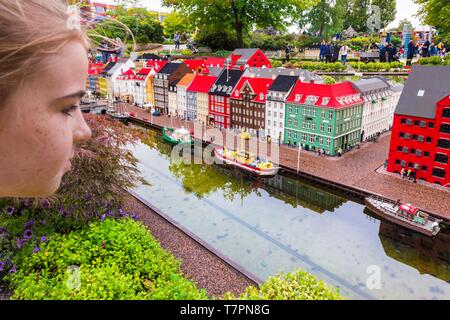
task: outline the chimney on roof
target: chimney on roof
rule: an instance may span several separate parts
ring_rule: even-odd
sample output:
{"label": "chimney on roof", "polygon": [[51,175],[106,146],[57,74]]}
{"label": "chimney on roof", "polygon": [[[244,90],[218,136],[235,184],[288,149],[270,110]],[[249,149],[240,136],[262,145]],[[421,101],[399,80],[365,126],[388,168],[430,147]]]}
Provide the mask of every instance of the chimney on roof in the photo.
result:
{"label": "chimney on roof", "polygon": [[315,83],[315,80],[310,80],[310,83],[313,84]]}

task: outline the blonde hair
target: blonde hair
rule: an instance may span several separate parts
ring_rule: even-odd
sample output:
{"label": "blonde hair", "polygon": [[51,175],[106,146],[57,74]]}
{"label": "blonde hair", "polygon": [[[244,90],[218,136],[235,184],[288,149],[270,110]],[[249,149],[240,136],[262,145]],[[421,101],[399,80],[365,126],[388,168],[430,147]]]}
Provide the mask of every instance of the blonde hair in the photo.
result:
{"label": "blonde hair", "polygon": [[8,95],[21,86],[26,79],[42,70],[48,57],[56,53],[69,42],[76,40],[81,42],[88,48],[88,38],[83,30],[70,24],[68,7],[64,0],[0,0],[0,103],[4,102]]}

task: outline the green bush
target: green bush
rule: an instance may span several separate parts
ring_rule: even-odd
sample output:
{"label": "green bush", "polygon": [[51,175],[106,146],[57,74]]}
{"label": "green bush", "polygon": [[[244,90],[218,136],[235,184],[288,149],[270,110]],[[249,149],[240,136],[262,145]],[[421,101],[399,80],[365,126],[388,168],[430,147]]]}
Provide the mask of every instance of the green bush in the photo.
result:
{"label": "green bush", "polygon": [[225,50],[219,50],[215,52],[214,51],[214,56],[221,57],[227,57],[231,55],[231,51]]}
{"label": "green bush", "polygon": [[325,76],[323,77],[324,79],[324,83],[327,84],[336,84],[336,79],[330,76]]}
{"label": "green bush", "polygon": [[[248,287],[244,293],[238,298],[244,300],[343,300],[344,298],[340,295],[338,290],[330,288],[322,281],[304,271],[300,270],[293,273],[280,273],[274,277],[270,277],[259,289],[254,287]],[[223,299],[235,300],[236,298],[233,294],[228,293],[224,295]]]}
{"label": "green bush", "polygon": [[181,54],[184,56],[188,56],[192,55],[192,51],[188,50],[189,49],[185,49],[181,51]]}
{"label": "green bush", "polygon": [[272,59],[270,60],[273,68],[275,68],[282,67],[283,65],[283,64],[280,60],[276,60]]}
{"label": "green bush", "polygon": [[335,72],[342,72],[346,70],[346,66],[344,65],[340,62],[331,63],[319,62],[313,62],[303,61],[295,65],[302,69],[308,70],[311,71],[316,71]]}
{"label": "green bush", "polygon": [[384,63],[374,62],[367,63],[359,62],[350,62],[350,66],[356,70],[360,71],[369,72],[385,72],[394,71],[398,69],[403,69],[405,65],[401,62]]}
{"label": "green bush", "polygon": [[434,56],[432,57],[422,58],[419,60],[419,64],[424,65],[441,65],[446,66],[450,65],[450,60],[449,56],[446,56],[444,60],[440,57],[438,56]]}
{"label": "green bush", "polygon": [[[17,266],[17,272],[7,276],[14,293],[11,299],[165,299],[169,300],[184,299],[208,299],[205,290],[198,290],[194,284],[183,277],[180,268],[180,262],[162,248],[143,225],[130,219],[106,220],[90,224],[88,228],[63,235],[55,234],[49,237],[48,241],[42,244],[39,251],[29,255]],[[79,277],[74,276],[78,273]]]}

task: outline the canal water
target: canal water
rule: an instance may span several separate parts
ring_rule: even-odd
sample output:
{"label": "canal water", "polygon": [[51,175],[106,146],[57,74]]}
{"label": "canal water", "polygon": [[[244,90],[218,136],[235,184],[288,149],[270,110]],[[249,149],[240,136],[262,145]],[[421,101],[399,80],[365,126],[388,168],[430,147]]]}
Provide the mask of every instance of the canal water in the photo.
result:
{"label": "canal water", "polygon": [[186,164],[174,161],[170,158],[171,149],[156,132],[149,130],[147,138],[131,149],[140,162],[139,167],[149,184],[138,185],[135,192],[184,227],[241,266],[263,280],[282,271],[290,272],[300,268],[306,270],[331,285],[337,287],[344,296],[350,299],[450,299],[450,235],[443,232],[435,239],[428,238],[372,217],[365,207],[338,194],[289,177],[279,175],[271,179],[252,179],[241,172],[214,165]]}

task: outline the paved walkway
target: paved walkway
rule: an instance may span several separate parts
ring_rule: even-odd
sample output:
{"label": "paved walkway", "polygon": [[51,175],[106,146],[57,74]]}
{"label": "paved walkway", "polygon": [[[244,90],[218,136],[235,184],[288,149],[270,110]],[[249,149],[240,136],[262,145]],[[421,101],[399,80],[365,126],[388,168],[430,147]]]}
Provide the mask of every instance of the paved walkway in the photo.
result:
{"label": "paved walkway", "polygon": [[[355,149],[345,154],[341,158],[331,157],[321,157],[311,152],[301,151],[300,155],[299,170],[321,178],[355,187],[373,193],[379,194],[391,199],[400,199],[430,211],[445,219],[450,221],[450,190],[442,190],[419,184],[394,176],[379,173],[375,171],[384,163],[388,156],[390,138],[390,132],[381,136],[378,142],[361,144],[361,149]],[[184,127],[192,130],[194,126],[192,122],[183,121],[165,116],[153,117],[140,108],[128,105],[128,111],[135,113],[136,118],[147,121],[160,126]],[[280,150],[280,164],[296,170],[298,157],[298,149],[281,145]],[[226,143],[230,147],[236,147],[240,140],[237,136],[234,143]]]}

